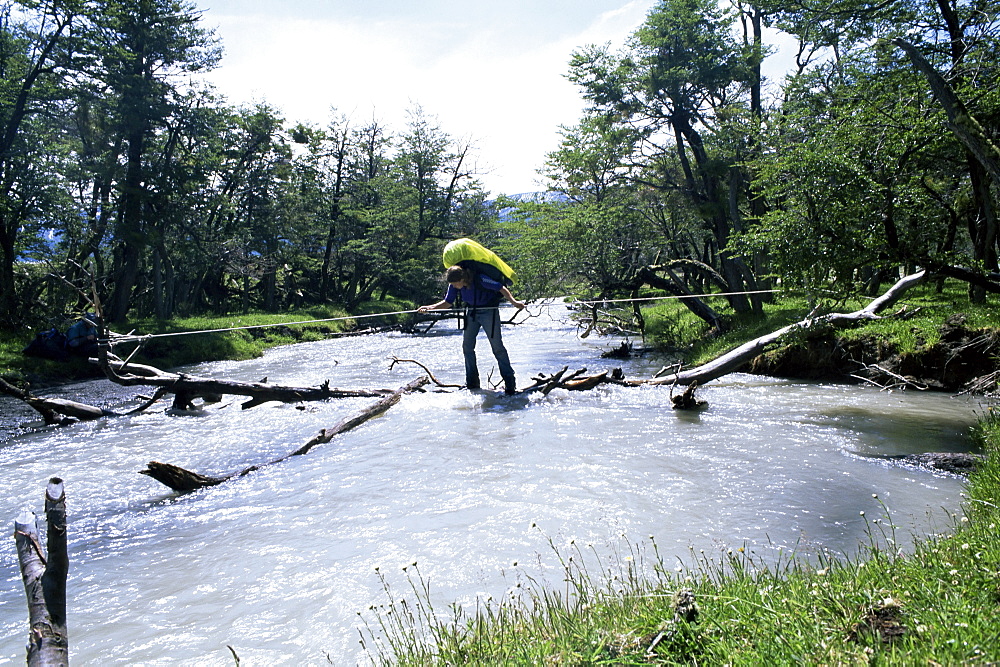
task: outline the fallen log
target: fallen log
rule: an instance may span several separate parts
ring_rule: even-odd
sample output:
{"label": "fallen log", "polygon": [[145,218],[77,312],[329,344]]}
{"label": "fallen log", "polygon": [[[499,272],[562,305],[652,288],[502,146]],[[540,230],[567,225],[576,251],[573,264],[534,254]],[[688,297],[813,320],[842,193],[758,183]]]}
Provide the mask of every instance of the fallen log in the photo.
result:
{"label": "fallen log", "polygon": [[47,525],[47,555],[40,544],[36,519],[33,513],[27,511],[15,521],[14,535],[27,602],[30,628],[27,649],[27,665],[69,665],[69,655],[66,619],[66,584],[68,573],[67,526],[65,498],[63,480],[54,477],[48,481],[45,498],[45,509]]}
{"label": "fallen log", "polygon": [[175,395],[175,407],[182,409],[189,407],[194,398],[207,396],[216,397],[224,394],[247,396],[251,399],[242,404],[242,409],[248,409],[269,401],[292,402],[325,400],[333,398],[368,397],[378,397],[392,394],[391,389],[340,389],[331,387],[328,380],[316,387],[300,387],[269,384],[264,382],[243,382],[201,377],[180,373],[165,372],[150,366],[129,363],[109,359],[106,365],[106,373],[113,382],[125,386],[154,386],[163,388]]}
{"label": "fallen log", "polygon": [[71,423],[75,420],[86,421],[114,415],[116,414],[101,408],[65,399],[39,397],[17,387],[0,378],[0,392],[23,401],[41,415],[46,425],[63,425]]}
{"label": "fallen log", "polygon": [[678,384],[687,385],[695,382],[703,384],[735,371],[762,353],[771,345],[790,332],[808,328],[818,324],[825,323],[837,327],[845,327],[864,320],[878,319],[878,313],[892,306],[911,288],[921,283],[927,274],[924,270],[901,279],[879,298],[872,301],[866,308],[850,313],[832,313],[791,324],[743,344],[710,362],[694,368],[663,375],[645,381],[646,384]]}
{"label": "fallen log", "polygon": [[274,460],[225,475],[216,477],[204,475],[169,464],[153,461],[149,462],[146,469],[138,472],[156,480],[176,491],[185,492],[220,484],[231,479],[242,477],[263,467],[277,464],[295,456],[304,455],[317,445],[330,442],[335,436],[346,432],[383,413],[400,401],[402,395],[418,390],[429,381],[426,376],[422,376],[401,387],[359,413],[340,422],[328,429],[321,429],[319,433],[293,452]]}
{"label": "fallen log", "polygon": [[[627,380],[620,369],[585,377],[586,369],[580,369],[567,376],[568,366],[552,375],[539,374],[533,378],[534,384],[524,389],[522,393],[539,391],[546,395],[557,388],[569,390],[586,390],[607,383],[629,386],[654,385],[672,385],[697,386],[735,371],[762,353],[771,345],[790,332],[824,323],[837,327],[845,327],[863,320],[878,319],[879,313],[895,304],[912,287],[922,282],[927,272],[922,271],[901,279],[879,298],[874,300],[866,307],[852,313],[833,313],[816,317],[811,316],[799,322],[788,325],[744,344],[710,362],[685,371],[680,364],[663,369],[654,378]],[[671,398],[677,408],[694,409],[704,407],[704,402],[695,399],[693,390],[688,390],[681,397]]]}

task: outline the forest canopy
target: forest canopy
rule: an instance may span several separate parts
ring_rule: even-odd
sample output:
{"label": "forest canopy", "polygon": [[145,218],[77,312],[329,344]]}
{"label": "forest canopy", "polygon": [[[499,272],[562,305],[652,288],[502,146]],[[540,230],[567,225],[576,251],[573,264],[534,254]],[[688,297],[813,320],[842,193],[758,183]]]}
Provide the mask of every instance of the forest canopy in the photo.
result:
{"label": "forest canopy", "polygon": [[[631,296],[647,286],[677,294],[726,291],[733,312],[758,312],[769,288],[840,294],[873,293],[916,266],[968,280],[973,301],[997,288],[998,109],[998,4],[989,0],[799,3],[793,6],[707,0],[659,1],[624,44],[582,45],[571,55],[568,73],[588,107],[541,166],[548,192],[490,201],[474,168],[474,142],[456,140],[417,104],[401,129],[333,112],[323,128],[283,117],[269,104],[231,106],[199,78],[219,63],[221,43],[186,0],[21,0],[0,6],[0,323],[37,327],[83,309],[93,289],[112,323],[138,317],[269,311],[332,303],[351,308],[387,295],[420,302],[438,289],[440,250],[452,238],[470,235],[498,250],[519,272],[525,297],[573,292],[606,297]],[[794,66],[782,80],[766,80],[760,67],[779,31],[797,44]]]}

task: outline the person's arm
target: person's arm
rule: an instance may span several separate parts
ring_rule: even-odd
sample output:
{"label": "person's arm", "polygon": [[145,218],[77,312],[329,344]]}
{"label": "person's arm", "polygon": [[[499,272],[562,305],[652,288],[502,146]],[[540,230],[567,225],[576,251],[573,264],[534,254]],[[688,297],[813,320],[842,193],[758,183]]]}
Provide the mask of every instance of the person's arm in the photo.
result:
{"label": "person's arm", "polygon": [[519,310],[525,308],[526,304],[523,302],[519,301],[514,297],[506,286],[503,286],[499,291],[504,297],[506,299]]}
{"label": "person's arm", "polygon": [[442,299],[442,300],[433,304],[418,307],[418,312],[426,312],[430,310],[442,309],[451,307],[452,304]]}

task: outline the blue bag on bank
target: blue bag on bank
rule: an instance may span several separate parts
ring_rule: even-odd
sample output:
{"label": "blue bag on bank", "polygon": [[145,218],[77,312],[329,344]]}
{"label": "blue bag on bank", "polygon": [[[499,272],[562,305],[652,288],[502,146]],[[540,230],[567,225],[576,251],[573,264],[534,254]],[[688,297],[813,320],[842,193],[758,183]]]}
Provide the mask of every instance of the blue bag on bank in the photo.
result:
{"label": "blue bag on bank", "polygon": [[22,351],[24,355],[33,357],[53,360],[58,361],[65,361],[69,356],[67,349],[67,339],[66,335],[54,328],[45,331],[39,332],[36,336]]}

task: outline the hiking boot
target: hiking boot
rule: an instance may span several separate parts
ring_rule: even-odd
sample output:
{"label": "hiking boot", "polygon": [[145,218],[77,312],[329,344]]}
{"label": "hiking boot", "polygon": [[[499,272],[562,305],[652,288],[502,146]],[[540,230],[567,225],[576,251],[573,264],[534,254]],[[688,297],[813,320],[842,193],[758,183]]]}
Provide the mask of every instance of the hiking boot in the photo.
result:
{"label": "hiking boot", "polygon": [[517,389],[514,379],[504,380],[504,391],[506,395],[512,395],[517,393]]}

